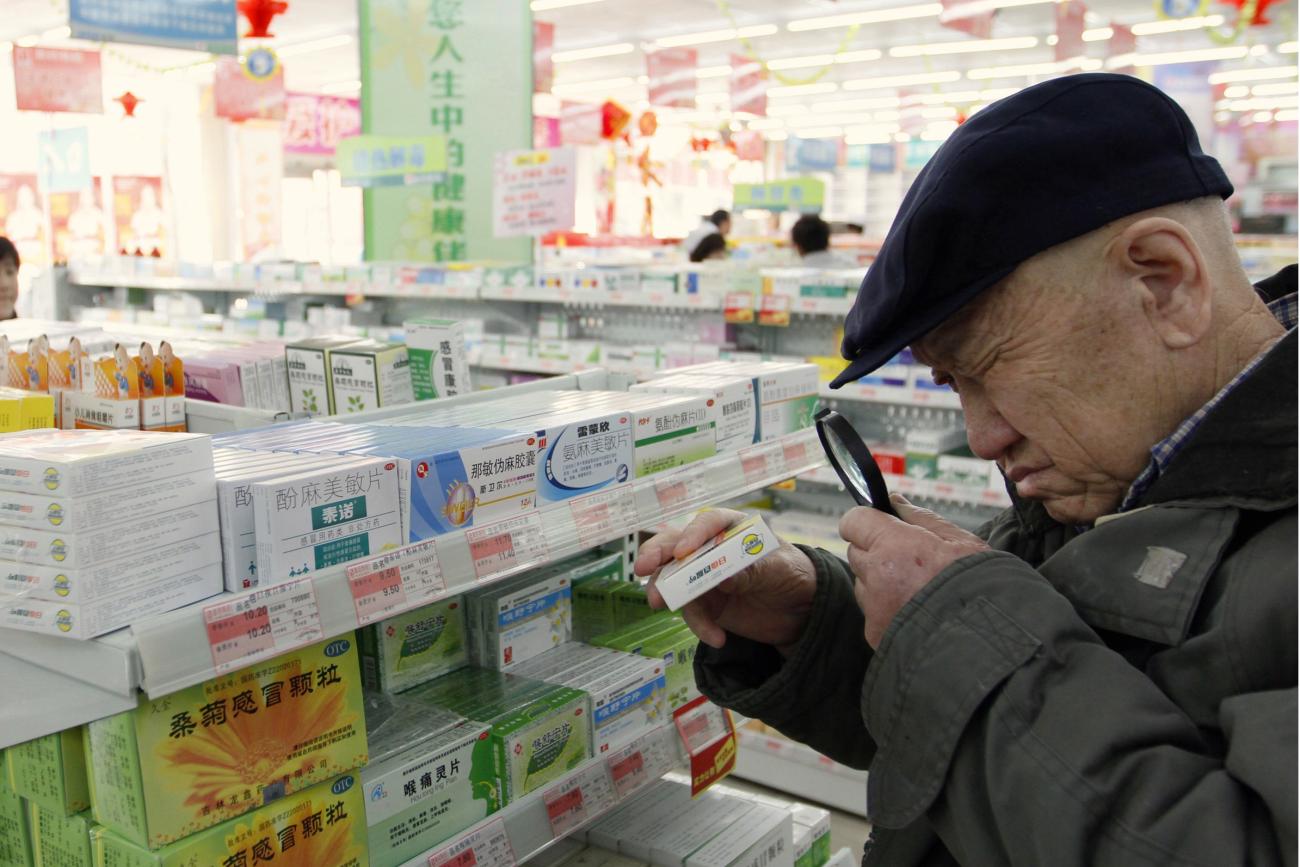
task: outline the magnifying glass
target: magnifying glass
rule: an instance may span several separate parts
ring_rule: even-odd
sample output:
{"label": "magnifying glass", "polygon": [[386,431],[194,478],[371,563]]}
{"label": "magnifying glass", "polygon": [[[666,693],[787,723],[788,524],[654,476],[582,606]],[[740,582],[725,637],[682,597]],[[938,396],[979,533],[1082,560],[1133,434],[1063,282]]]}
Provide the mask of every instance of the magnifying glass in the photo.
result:
{"label": "magnifying glass", "polygon": [[888,488],[873,455],[847,418],[833,409],[821,409],[815,417],[815,426],[826,456],[846,489],[860,506],[871,507],[894,517],[898,517],[890,502]]}

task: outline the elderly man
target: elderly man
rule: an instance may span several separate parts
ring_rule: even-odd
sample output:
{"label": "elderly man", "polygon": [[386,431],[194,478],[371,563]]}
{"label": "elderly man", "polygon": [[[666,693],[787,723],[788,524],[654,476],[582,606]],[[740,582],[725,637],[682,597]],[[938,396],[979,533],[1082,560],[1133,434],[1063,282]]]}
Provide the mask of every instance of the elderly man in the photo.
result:
{"label": "elderly man", "polygon": [[[910,191],[845,326],[846,383],[884,362],[905,344],[960,394],[972,451],[1000,464],[1015,504],[976,537],[896,497],[900,520],[865,508],[845,513],[839,531],[850,544],[847,564],[819,550],[789,545],[684,610],[702,643],[695,672],[705,694],[849,765],[870,770],[866,804],[874,829],[863,861],[869,865],[1295,865],[1296,861],[1297,674],[1297,372],[1294,266],[1256,291],[1238,263],[1224,203],[1232,188],[1176,103],[1135,78],[1076,75],[1031,87],[976,114],[940,149]],[[737,515],[714,510],[645,544],[635,567],[641,575],[688,553]]]}

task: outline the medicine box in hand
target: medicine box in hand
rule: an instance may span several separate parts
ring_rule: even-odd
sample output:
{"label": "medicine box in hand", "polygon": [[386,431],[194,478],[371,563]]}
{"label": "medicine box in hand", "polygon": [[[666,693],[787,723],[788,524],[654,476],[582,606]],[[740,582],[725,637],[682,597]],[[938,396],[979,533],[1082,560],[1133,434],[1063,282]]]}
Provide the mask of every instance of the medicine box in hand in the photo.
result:
{"label": "medicine box in hand", "polygon": [[778,542],[775,535],[758,516],[752,516],[718,535],[686,558],[669,565],[655,582],[668,608],[675,611],[777,550]]}

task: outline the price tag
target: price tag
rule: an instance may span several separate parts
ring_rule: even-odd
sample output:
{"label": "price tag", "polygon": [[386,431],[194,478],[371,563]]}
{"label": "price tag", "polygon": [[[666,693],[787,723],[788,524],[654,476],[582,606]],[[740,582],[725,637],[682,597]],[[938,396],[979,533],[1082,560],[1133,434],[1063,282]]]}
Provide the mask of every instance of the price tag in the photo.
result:
{"label": "price tag", "polygon": [[692,797],[699,794],[726,776],[734,769],[737,751],[734,723],[728,711],[710,703],[705,697],[701,696],[674,711],[674,721],[681,739],[690,757]]}
{"label": "price tag", "polygon": [[806,439],[790,442],[782,443],[786,474],[792,474],[807,466],[809,462]]}
{"label": "price tag", "polygon": [[324,638],[312,580],[306,577],[249,593],[232,600],[205,606],[202,612],[216,672],[223,673],[319,640]]}
{"label": "price tag", "polygon": [[664,304],[667,299],[665,293],[658,291],[653,291],[647,294],[646,299],[649,304],[657,306]]}
{"label": "price tag", "polygon": [[349,566],[346,571],[359,625],[363,625],[383,619],[393,613],[418,606],[434,599],[447,588],[442,574],[434,539],[428,539],[388,554]]}
{"label": "price tag", "polygon": [[709,498],[709,491],[705,482],[706,467],[702,465],[695,465],[678,470],[655,482],[655,493],[662,513],[668,513],[690,508],[695,505],[703,505]]}
{"label": "price tag", "polygon": [[427,858],[428,867],[515,867],[516,857],[502,820],[498,817],[464,835],[453,844],[436,851]]}
{"label": "price tag", "polygon": [[766,295],[762,297],[759,313],[759,324],[768,326],[789,327],[791,316],[791,297],[786,295]]}
{"label": "price tag", "polygon": [[780,443],[764,443],[742,449],[738,452],[744,476],[745,483],[750,486],[761,484],[770,479],[780,476],[784,469],[784,450]]}
{"label": "price tag", "polygon": [[754,322],[754,310],[753,297],[750,293],[740,292],[734,292],[725,294],[724,303],[724,319],[727,323],[738,324],[747,324]]}
{"label": "price tag", "polygon": [[616,760],[612,759],[607,763],[613,784],[619,798],[623,799],[645,782],[647,778],[644,759],[639,749],[627,756]]}
{"label": "price tag", "polygon": [[581,547],[588,548],[632,531],[638,523],[633,490],[629,484],[568,501],[571,513],[577,528],[578,536]]}
{"label": "price tag", "polygon": [[555,787],[545,792],[543,797],[554,837],[564,836],[592,816],[599,815],[615,803],[615,793],[605,766],[595,765],[582,771]]}
{"label": "price tag", "polygon": [[549,554],[543,531],[541,516],[535,512],[486,526],[465,531],[470,548],[476,577],[481,580],[497,573],[521,566],[544,561]]}
{"label": "price tag", "polygon": [[662,729],[657,730],[615,751],[607,758],[605,763],[618,798],[622,800],[645,784],[662,776],[678,763],[673,734]]}

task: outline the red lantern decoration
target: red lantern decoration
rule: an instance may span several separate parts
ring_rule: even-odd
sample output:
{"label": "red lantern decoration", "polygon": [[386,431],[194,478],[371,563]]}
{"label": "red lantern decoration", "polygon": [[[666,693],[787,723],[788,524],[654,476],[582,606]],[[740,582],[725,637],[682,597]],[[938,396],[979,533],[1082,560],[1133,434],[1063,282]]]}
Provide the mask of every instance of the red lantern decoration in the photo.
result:
{"label": "red lantern decoration", "polygon": [[244,34],[244,38],[268,38],[274,35],[268,31],[274,16],[285,13],[290,5],[284,0],[238,0],[237,6],[238,10],[248,21],[250,29]]}
{"label": "red lantern decoration", "polygon": [[631,114],[619,104],[610,99],[601,105],[602,138],[606,140],[615,140],[623,135],[631,119]]}
{"label": "red lantern decoration", "polygon": [[124,117],[132,118],[137,107],[143,100],[137,97],[130,91],[126,91],[121,95],[113,100],[121,104],[124,110]]}
{"label": "red lantern decoration", "polygon": [[646,111],[640,117],[638,121],[638,128],[641,135],[647,137],[654,136],[657,131],[658,121],[656,113],[652,111]]}

